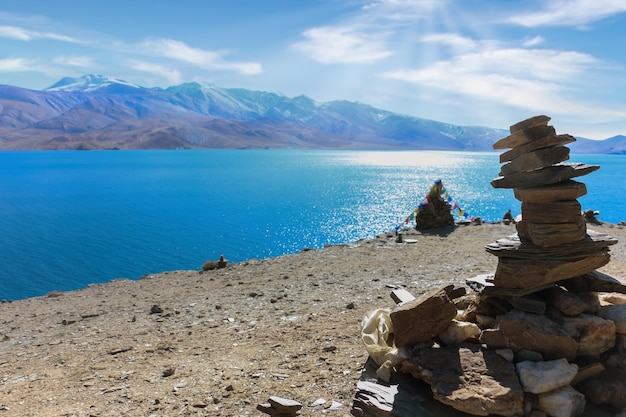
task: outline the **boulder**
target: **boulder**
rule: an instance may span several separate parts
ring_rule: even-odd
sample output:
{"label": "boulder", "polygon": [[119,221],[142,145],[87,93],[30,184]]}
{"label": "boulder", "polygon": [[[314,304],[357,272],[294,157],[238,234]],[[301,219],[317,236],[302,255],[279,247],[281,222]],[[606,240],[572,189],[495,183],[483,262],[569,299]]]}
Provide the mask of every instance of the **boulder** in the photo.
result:
{"label": "boulder", "polygon": [[458,313],[455,305],[444,288],[436,291],[426,294],[420,298],[404,303],[398,306],[389,314],[394,328],[394,343],[398,348],[407,347],[411,347],[419,343],[430,341],[447,328]]}

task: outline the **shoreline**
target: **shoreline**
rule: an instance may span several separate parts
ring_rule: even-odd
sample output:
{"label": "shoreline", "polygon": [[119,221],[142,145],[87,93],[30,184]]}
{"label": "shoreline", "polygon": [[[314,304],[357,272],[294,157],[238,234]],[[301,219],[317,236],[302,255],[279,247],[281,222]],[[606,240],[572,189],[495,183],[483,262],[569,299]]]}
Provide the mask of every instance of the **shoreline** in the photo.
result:
{"label": "shoreline", "polygon": [[[328,416],[348,416],[357,382],[367,355],[360,339],[360,321],[370,309],[392,306],[391,289],[401,287],[416,295],[451,284],[464,285],[466,279],[495,270],[497,258],[484,250],[485,245],[516,232],[513,225],[489,223],[456,226],[449,230],[416,232],[413,228],[402,233],[405,239],[416,239],[416,243],[396,243],[393,231],[371,239],[263,259],[239,262],[222,269],[201,272],[197,270],[154,273],[137,280],[119,279],[103,284],[93,284],[82,289],[13,301],[0,304],[0,370],[0,409],[11,415],[56,416],[60,415],[127,416],[166,415],[259,416],[256,406],[274,395],[302,402],[302,416],[318,415],[334,402],[342,405]],[[600,270],[626,283],[626,256],[626,227],[605,224],[588,228],[618,238],[618,243],[610,247],[611,261]]]}

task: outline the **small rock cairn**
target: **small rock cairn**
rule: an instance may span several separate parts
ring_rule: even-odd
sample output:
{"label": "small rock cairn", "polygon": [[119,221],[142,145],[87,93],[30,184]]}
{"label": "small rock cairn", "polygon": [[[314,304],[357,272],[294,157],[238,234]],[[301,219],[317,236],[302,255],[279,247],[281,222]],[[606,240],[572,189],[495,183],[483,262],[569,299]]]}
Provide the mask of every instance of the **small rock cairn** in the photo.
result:
{"label": "small rock cairn", "polygon": [[[402,290],[391,295],[398,304],[389,314],[393,330],[393,345],[401,354],[377,359],[370,354],[379,366],[377,376],[392,383],[394,371],[410,375],[429,384],[434,399],[466,415],[535,416],[573,417],[578,416],[626,417],[626,295],[626,286],[617,279],[596,270],[610,262],[609,246],[618,242],[615,238],[587,229],[577,198],[587,194],[585,185],[571,179],[596,171],[598,166],[562,162],[569,158],[569,149],[563,145],[575,141],[571,135],[557,135],[547,116],[536,116],[511,126],[511,134],[495,143],[494,149],[511,149],[501,154],[501,175],[491,182],[495,188],[513,188],[516,198],[522,202],[522,221],[516,225],[517,233],[485,246],[488,252],[498,257],[496,272],[465,280],[474,293],[465,295],[465,289],[451,285],[416,299]],[[352,412],[356,416],[406,416],[386,410],[402,410],[394,393],[385,405],[381,399],[385,388],[363,381],[358,384]],[[460,415],[441,411],[442,416]]]}

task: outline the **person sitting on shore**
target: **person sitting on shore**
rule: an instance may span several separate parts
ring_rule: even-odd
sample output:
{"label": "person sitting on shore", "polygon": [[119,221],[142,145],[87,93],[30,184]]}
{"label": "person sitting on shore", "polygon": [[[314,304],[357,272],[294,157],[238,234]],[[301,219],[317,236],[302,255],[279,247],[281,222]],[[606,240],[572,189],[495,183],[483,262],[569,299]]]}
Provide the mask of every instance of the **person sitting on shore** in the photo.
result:
{"label": "person sitting on shore", "polygon": [[515,223],[515,221],[511,213],[511,212],[510,208],[503,216],[503,223],[506,225],[513,223]]}

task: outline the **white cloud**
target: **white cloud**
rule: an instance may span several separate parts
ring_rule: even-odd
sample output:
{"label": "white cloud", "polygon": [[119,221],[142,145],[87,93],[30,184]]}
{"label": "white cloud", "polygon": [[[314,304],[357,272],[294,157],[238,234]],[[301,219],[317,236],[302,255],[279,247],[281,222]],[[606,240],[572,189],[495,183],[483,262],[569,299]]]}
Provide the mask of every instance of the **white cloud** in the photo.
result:
{"label": "white cloud", "polygon": [[[386,46],[383,40],[360,32],[353,28],[345,27],[334,27],[326,26],[309,29],[302,33],[307,40],[293,44],[293,47],[310,55],[315,60],[323,64],[350,63],[373,63],[389,56],[393,53]],[[378,34],[379,38],[385,35]]]}
{"label": "white cloud", "polygon": [[151,54],[188,63],[209,70],[220,70],[235,71],[241,74],[248,75],[258,74],[262,73],[262,67],[260,63],[256,62],[230,62],[223,59],[224,52],[218,52],[191,47],[183,42],[175,40],[160,38],[147,40],[138,45],[141,52],[145,54]]}
{"label": "white cloud", "polygon": [[576,94],[584,90],[583,82],[588,75],[599,63],[591,55],[575,52],[544,49],[498,48],[489,47],[468,53],[459,54],[448,60],[441,60],[424,68],[391,71],[381,75],[385,78],[399,80],[428,89],[444,91],[468,102],[475,101],[485,101],[531,111],[577,115],[587,115],[591,113],[616,115],[623,112],[591,105],[587,100],[575,99]]}
{"label": "white cloud", "polygon": [[176,85],[181,83],[184,81],[182,75],[180,71],[174,70],[164,66],[157,64],[139,61],[133,61],[127,64],[128,67],[134,70],[149,73],[155,75],[159,77],[168,80],[169,84]]}
{"label": "white cloud", "polygon": [[440,8],[445,7],[448,2],[445,0],[375,0],[363,6],[363,10],[369,13],[370,16],[374,16],[385,19],[400,21],[413,21],[429,17],[434,11]]}
{"label": "white cloud", "polygon": [[0,26],[0,37],[3,37],[23,41],[29,41],[46,39],[79,44],[83,43],[83,42],[75,38],[69,36],[48,32],[42,32],[29,30],[14,26]]}
{"label": "white cloud", "polygon": [[596,21],[601,20],[616,14],[626,12],[626,3],[622,0],[551,0],[545,2],[545,8],[540,11],[517,15],[511,17],[506,21],[519,25],[528,27],[541,26],[574,26],[587,24]]}
{"label": "white cloud", "polygon": [[0,59],[0,72],[10,72],[25,71],[29,71],[33,70],[37,63],[32,60],[21,58],[6,58],[4,59]]}
{"label": "white cloud", "polygon": [[63,66],[76,67],[80,67],[87,68],[93,65],[93,61],[92,58],[83,56],[58,56],[52,59],[52,61],[55,64]]}

